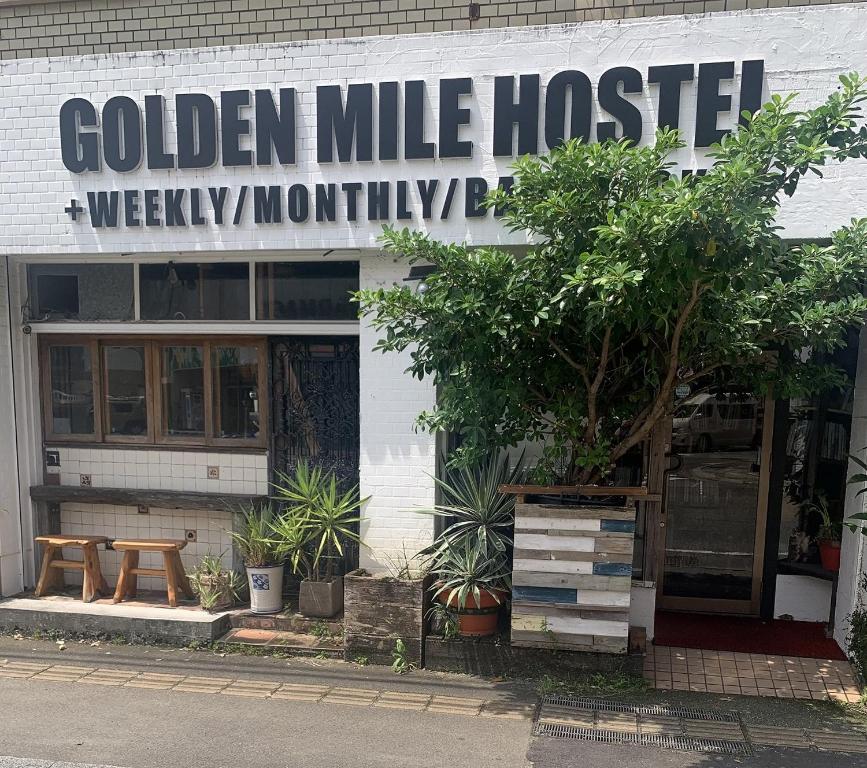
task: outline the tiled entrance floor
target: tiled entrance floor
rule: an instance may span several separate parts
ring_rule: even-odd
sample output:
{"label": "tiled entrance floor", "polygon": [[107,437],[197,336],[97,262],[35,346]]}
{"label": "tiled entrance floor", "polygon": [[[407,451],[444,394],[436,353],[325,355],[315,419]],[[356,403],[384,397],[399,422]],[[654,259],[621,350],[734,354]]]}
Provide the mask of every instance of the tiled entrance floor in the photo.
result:
{"label": "tiled entrance floor", "polygon": [[724,693],[785,698],[813,699],[857,703],[861,695],[850,665],[843,661],[702,650],[663,646],[648,646],[643,675],[656,689]]}

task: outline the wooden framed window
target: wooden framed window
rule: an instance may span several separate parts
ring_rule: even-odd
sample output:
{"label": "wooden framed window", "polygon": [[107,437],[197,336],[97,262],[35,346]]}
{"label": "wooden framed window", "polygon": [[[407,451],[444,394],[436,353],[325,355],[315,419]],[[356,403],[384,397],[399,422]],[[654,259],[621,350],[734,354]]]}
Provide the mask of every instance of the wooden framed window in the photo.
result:
{"label": "wooden framed window", "polygon": [[97,406],[100,396],[98,371],[99,351],[95,340],[65,340],[43,343],[41,353],[42,387],[45,435],[47,440],[73,442],[94,442],[99,440],[101,435],[100,410]]}
{"label": "wooden framed window", "polygon": [[259,338],[213,338],[203,337],[135,338],[110,337],[80,338],[43,338],[41,354],[45,435],[46,442],[91,442],[219,447],[265,447],[267,419],[265,389],[267,381],[266,340]]}

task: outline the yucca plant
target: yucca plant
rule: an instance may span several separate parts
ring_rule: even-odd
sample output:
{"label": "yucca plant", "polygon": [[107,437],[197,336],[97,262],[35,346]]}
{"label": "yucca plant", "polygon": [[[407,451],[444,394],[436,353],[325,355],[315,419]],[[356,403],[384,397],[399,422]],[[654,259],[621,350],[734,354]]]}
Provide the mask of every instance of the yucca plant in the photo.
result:
{"label": "yucca plant", "polygon": [[[424,549],[421,554],[435,571],[438,559],[451,547],[461,548],[465,542],[479,546],[484,552],[505,554],[510,561],[513,542],[515,495],[500,493],[500,485],[518,483],[523,475],[523,453],[515,464],[511,465],[509,453],[490,455],[477,465],[469,467],[457,467],[446,470],[444,478],[433,478],[442,493],[443,503],[418,512],[448,519],[450,523],[431,545]],[[446,467],[447,463],[444,457],[441,464]]]}
{"label": "yucca plant", "polygon": [[279,473],[279,482],[274,484],[275,499],[283,505],[283,511],[273,523],[274,542],[278,550],[288,559],[296,573],[301,573],[310,581],[331,581],[335,574],[335,561],[344,555],[345,545],[350,542],[357,543],[361,540],[354,527],[361,520],[357,512],[367,499],[359,499],[357,485],[344,492],[339,492],[337,479],[333,472],[323,473],[318,467],[310,468],[306,462],[300,462],[293,475]]}
{"label": "yucca plant", "polygon": [[237,548],[243,560],[245,566],[249,568],[259,568],[277,565],[282,561],[273,533],[273,524],[275,520],[275,513],[273,505],[269,503],[259,504],[251,503],[238,508],[242,518],[241,524],[238,529],[228,532],[233,543]]}

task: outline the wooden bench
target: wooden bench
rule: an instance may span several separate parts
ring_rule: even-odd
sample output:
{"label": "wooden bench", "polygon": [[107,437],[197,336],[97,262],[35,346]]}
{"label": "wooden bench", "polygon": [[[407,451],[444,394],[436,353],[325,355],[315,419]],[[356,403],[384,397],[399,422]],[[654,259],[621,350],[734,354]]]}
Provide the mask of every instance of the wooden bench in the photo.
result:
{"label": "wooden bench", "polygon": [[[35,537],[35,541],[43,546],[43,555],[40,574],[35,591],[36,597],[41,597],[50,589],[63,589],[65,585],[63,574],[63,570],[81,570],[83,574],[82,591],[82,602],[90,602],[99,594],[109,595],[110,591],[101,571],[96,545],[107,543],[108,539],[102,536],[83,536],[47,535]],[[81,548],[83,555],[83,561],[62,559],[62,549],[65,548]]]}
{"label": "wooden bench", "polygon": [[[177,604],[177,595],[178,587],[188,598],[194,598],[194,594],[188,580],[178,552],[185,547],[187,542],[183,540],[149,539],[118,539],[113,542],[113,548],[124,553],[114,595],[113,602],[117,603],[126,598],[135,597],[137,593],[137,579],[139,575],[145,576],[164,577],[167,583],[168,604],[174,608]],[[163,553],[164,569],[138,567],[140,552]]]}

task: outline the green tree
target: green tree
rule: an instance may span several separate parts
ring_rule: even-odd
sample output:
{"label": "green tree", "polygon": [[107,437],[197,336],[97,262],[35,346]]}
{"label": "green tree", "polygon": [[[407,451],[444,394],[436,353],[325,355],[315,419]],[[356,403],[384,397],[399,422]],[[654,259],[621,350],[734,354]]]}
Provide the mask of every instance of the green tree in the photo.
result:
{"label": "green tree", "polygon": [[653,146],[635,147],[624,141],[590,145],[571,140],[544,157],[524,157],[517,162],[511,195],[497,189],[487,203],[505,210],[505,226],[528,234],[529,252],[443,243],[416,231],[387,229],[382,237],[389,251],[436,266],[423,292],[404,286],[358,292],[361,311],[383,335],[376,347],[384,352],[410,350],[412,375],[432,378],[439,389],[438,407],[419,416],[419,424],[430,430],[458,430],[464,437],[455,461],[471,462],[495,446],[511,446],[522,440],[545,440],[548,480],[585,483],[596,481],[676,407],[676,386],[701,380],[736,381],[782,394],[805,393],[841,382],[842,373],[804,354],[804,350],[828,351],[842,344],[845,328],[862,322],[867,308],[863,290],[867,269],[867,219],[857,220],[833,233],[828,243],[793,245],[782,239],[774,222],[782,195],[793,195],[805,174],[818,174],[826,163],[867,157],[867,129],[860,122],[867,81],[854,74],[841,77],[841,88],[815,109],[795,110],[792,97],[774,96],[743,128],[712,149],[713,165],[705,175],[683,178],[669,172],[672,153],[683,145],[675,131],[660,131]]}

